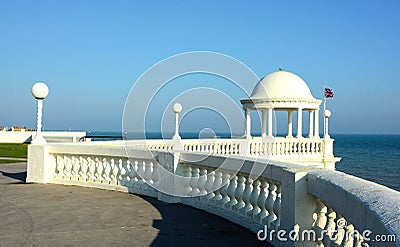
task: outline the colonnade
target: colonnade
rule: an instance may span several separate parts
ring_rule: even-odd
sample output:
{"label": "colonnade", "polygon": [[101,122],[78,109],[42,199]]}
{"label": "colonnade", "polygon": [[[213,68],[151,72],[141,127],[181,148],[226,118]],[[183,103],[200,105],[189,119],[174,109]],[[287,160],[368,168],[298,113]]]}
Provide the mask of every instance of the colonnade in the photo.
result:
{"label": "colonnade", "polygon": [[[261,132],[263,138],[269,137],[273,137],[273,132],[272,134],[273,126],[273,120],[272,122],[274,108],[264,108],[262,109],[257,109],[262,111]],[[287,138],[293,137],[293,111],[297,110],[297,133],[296,137],[299,138],[303,137],[302,129],[303,121],[302,117],[302,113],[304,109],[301,108],[293,109],[286,110],[288,113],[288,121],[287,125],[288,131]],[[319,109],[306,109],[309,113],[309,130],[308,137],[311,138],[315,137],[319,137]],[[245,138],[251,138],[251,118],[250,114],[252,109],[246,107],[245,112]],[[267,121],[267,113],[268,115],[268,124]]]}

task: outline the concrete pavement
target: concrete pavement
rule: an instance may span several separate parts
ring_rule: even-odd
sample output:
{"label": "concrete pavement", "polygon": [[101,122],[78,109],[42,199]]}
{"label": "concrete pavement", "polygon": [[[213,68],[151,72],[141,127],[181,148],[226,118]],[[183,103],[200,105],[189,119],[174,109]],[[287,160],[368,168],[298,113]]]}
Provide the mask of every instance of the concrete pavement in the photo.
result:
{"label": "concrete pavement", "polygon": [[237,225],[219,217],[193,208],[178,204],[167,204],[151,198],[118,192],[71,186],[36,184],[25,184],[26,164],[20,163],[0,164],[0,246],[164,246],[267,246],[258,240],[255,234]]}

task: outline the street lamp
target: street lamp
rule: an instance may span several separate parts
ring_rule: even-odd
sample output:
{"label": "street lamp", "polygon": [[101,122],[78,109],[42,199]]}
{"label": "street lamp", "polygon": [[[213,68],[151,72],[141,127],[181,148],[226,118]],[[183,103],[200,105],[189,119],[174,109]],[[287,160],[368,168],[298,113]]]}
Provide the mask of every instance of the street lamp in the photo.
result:
{"label": "street lamp", "polygon": [[326,138],[330,138],[328,130],[328,122],[329,122],[328,120],[331,116],[331,111],[327,109],[324,112],[325,127],[324,132],[324,137]]}
{"label": "street lamp", "polygon": [[182,110],[182,105],[179,103],[175,103],[173,106],[173,110],[175,113],[175,133],[173,137],[174,140],[181,140],[181,137],[179,135],[179,114]]}
{"label": "street lamp", "polygon": [[42,82],[38,82],[33,85],[32,90],[32,94],[35,98],[37,101],[37,132],[31,142],[33,144],[37,144],[41,145],[42,144],[46,144],[46,141],[43,136],[41,131],[42,127],[42,117],[43,99],[44,99],[48,96],[49,90],[46,84]]}

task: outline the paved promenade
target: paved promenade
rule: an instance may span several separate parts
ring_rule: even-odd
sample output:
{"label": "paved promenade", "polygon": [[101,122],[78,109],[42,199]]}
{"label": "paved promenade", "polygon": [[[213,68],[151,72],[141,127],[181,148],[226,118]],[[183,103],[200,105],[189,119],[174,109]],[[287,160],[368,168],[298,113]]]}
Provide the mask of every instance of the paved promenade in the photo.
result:
{"label": "paved promenade", "polygon": [[255,234],[239,226],[219,217],[180,204],[167,204],[151,198],[118,192],[71,186],[35,184],[25,184],[26,164],[0,164],[0,246],[146,246],[267,246],[258,241]]}

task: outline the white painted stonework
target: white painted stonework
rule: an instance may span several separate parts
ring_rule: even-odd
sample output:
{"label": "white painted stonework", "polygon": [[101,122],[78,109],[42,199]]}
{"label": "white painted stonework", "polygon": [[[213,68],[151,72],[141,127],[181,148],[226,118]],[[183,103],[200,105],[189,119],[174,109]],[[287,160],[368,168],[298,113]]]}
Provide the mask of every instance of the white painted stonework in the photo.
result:
{"label": "white painted stonework", "polygon": [[[289,231],[295,228],[299,231],[313,230],[319,233],[324,229],[331,235],[339,220],[345,219],[348,225],[343,229],[339,229],[342,235],[334,242],[328,240],[328,236],[320,241],[280,242],[276,238],[271,242],[276,246],[360,246],[366,242],[359,236],[352,238],[346,238],[345,232],[370,230],[374,233],[394,235],[398,242],[368,243],[372,246],[400,246],[400,193],[380,185],[336,171],[275,161],[256,160],[252,158],[245,158],[236,154],[227,155],[217,154],[210,155],[193,151],[170,152],[163,150],[149,152],[147,149],[138,147],[131,152],[132,157],[127,158],[123,141],[115,141],[108,144],[104,143],[94,143],[30,145],[28,152],[28,171],[27,182],[65,184],[99,188],[150,196],[167,202],[182,203],[216,214],[250,229],[256,233],[266,225],[270,230],[284,230]],[[162,183],[159,170],[161,165],[173,173],[190,178],[190,183],[177,185],[176,189],[186,193],[187,197],[177,197],[161,193],[153,187]],[[216,170],[222,161],[232,165],[243,162],[238,174],[228,169]],[[258,178],[248,176],[254,165],[263,165],[265,169]],[[209,190],[217,184],[226,184],[216,191]],[[185,160],[199,160],[196,162],[185,162]],[[174,162],[178,156],[178,163]]]}
{"label": "white painted stonework", "polygon": [[[319,137],[319,109],[321,101],[313,97],[306,83],[299,77],[289,72],[279,71],[267,76],[258,83],[251,98],[241,101],[245,114],[245,136],[241,139],[183,139],[179,138],[178,114],[183,106],[173,108],[176,114],[175,138],[171,140],[140,140],[30,145],[28,149],[28,165],[27,182],[63,184],[105,189],[150,196],[166,202],[186,204],[220,216],[252,230],[255,234],[266,227],[268,235],[279,231],[299,233],[312,230],[319,236],[324,233],[324,237],[319,239],[292,241],[281,241],[277,237],[267,240],[275,246],[400,246],[400,192],[359,178],[335,171],[335,163],[340,160],[333,154],[333,142],[328,133],[328,111],[324,112],[325,132],[323,138]],[[273,136],[272,115],[276,110],[288,111],[288,136]],[[262,135],[257,137],[251,136],[250,110],[263,111]],[[166,183],[161,175],[163,170],[187,179],[173,180],[172,187],[177,193],[166,194],[154,188],[162,188]],[[393,242],[376,242],[365,239],[359,234],[367,230],[375,234],[382,234],[395,237]],[[309,132],[307,136],[303,136],[301,112],[305,110],[310,113]],[[292,136],[292,112],[297,112],[297,137]],[[221,163],[227,164],[221,169]]]}

